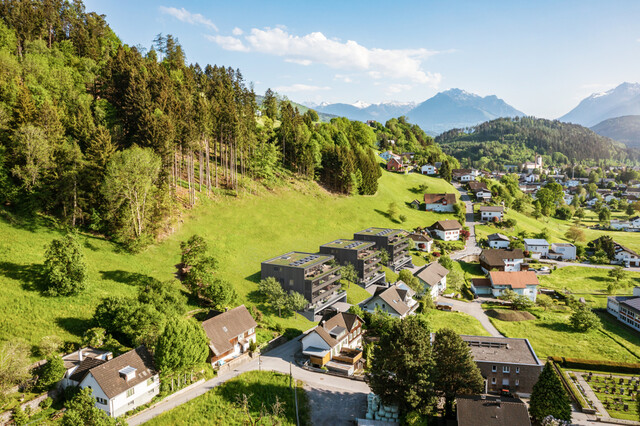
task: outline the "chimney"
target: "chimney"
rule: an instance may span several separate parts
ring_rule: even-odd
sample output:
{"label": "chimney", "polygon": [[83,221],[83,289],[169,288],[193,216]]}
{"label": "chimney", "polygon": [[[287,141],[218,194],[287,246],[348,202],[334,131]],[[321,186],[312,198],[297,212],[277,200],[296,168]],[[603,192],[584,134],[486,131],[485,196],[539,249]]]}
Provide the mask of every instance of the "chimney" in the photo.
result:
{"label": "chimney", "polygon": [[78,353],[78,357],[79,361],[83,361],[83,348],[82,348],[80,349],[79,349]]}

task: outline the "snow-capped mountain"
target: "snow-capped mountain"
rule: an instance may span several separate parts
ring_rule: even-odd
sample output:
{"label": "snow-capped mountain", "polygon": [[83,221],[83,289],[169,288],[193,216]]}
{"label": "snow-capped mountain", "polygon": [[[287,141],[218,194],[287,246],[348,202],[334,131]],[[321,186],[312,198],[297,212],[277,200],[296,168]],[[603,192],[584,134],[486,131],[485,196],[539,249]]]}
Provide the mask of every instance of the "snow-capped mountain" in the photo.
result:
{"label": "snow-capped mountain", "polygon": [[605,92],[593,94],[583,100],[570,112],[559,118],[560,121],[569,122],[582,125],[588,127],[594,126],[599,123],[610,118],[634,115],[640,115],[640,84],[636,83],[629,83],[625,82],[615,88]]}
{"label": "snow-capped mountain", "polygon": [[414,108],[416,104],[412,102],[387,102],[372,104],[362,101],[358,101],[352,104],[342,103],[328,103],[324,102],[319,104],[314,104],[310,103],[304,104],[319,112],[346,117],[352,120],[366,121],[367,120],[375,120],[383,123],[389,119],[394,117],[398,117],[404,115],[410,110]]}

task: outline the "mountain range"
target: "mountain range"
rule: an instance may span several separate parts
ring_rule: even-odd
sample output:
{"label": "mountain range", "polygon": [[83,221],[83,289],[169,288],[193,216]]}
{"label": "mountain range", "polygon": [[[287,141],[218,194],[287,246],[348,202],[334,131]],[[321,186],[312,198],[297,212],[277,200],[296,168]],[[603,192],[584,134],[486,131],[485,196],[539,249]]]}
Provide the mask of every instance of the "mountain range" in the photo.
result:
{"label": "mountain range", "polygon": [[524,116],[525,114],[511,106],[494,95],[483,97],[458,89],[451,89],[440,93],[419,104],[394,102],[371,104],[360,102],[353,104],[338,103],[306,104],[320,113],[337,115],[360,121],[375,120],[383,123],[389,119],[404,115],[408,117],[410,122],[417,124],[428,133],[435,135],[454,128],[468,127],[500,117]]}
{"label": "mountain range", "polygon": [[629,83],[625,82],[611,90],[601,93],[595,93],[584,99],[573,109],[570,112],[559,118],[559,121],[568,122],[582,125],[586,127],[593,127],[606,120],[613,118],[634,115],[640,115],[640,84],[636,83]]}
{"label": "mountain range", "polygon": [[640,148],[640,115],[626,115],[628,116],[617,117],[608,119],[601,122],[595,126],[591,127],[591,130],[601,135],[623,143],[627,146],[633,148]]}

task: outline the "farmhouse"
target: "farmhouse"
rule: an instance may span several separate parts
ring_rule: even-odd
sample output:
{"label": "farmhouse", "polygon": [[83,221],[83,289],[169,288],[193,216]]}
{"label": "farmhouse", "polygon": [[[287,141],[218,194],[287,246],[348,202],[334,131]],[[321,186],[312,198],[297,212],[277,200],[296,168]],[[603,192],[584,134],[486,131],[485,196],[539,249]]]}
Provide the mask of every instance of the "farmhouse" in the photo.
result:
{"label": "farmhouse", "polygon": [[395,284],[388,287],[377,286],[372,297],[361,303],[362,309],[372,313],[379,310],[388,314],[393,317],[403,318],[414,313],[419,306],[418,302],[413,297],[416,293],[400,280]]}
{"label": "farmhouse", "polygon": [[519,338],[490,337],[462,335],[460,336],[469,346],[472,354],[486,382],[486,388],[488,392],[499,392],[503,390],[525,397],[529,396],[544,366],[537,357],[528,340]]}
{"label": "farmhouse", "polygon": [[445,241],[452,241],[459,240],[460,236],[460,232],[462,229],[462,225],[456,220],[442,220],[434,223],[431,228],[438,238]]}
{"label": "farmhouse", "polygon": [[489,246],[492,248],[508,248],[510,244],[510,240],[509,237],[499,233],[494,233],[487,236]]}
{"label": "farmhouse", "polygon": [[445,212],[453,212],[456,201],[456,196],[452,193],[443,193],[439,194],[424,194],[425,209],[426,211]]}
{"label": "farmhouse", "polygon": [[436,298],[443,293],[446,288],[446,277],[450,271],[445,268],[438,262],[433,262],[419,270],[414,274],[423,286],[424,289],[423,294],[430,294],[432,298]]}
{"label": "farmhouse", "polygon": [[502,221],[503,218],[504,208],[503,206],[480,206],[479,211],[481,216],[481,220],[484,221],[494,222],[495,221]]}
{"label": "farmhouse", "polygon": [[484,249],[479,258],[481,268],[486,273],[493,270],[500,271],[508,271],[506,272],[520,271],[521,267],[524,263],[524,255],[522,249]]}
{"label": "farmhouse", "polygon": [[214,366],[222,365],[249,350],[250,343],[256,341],[255,329],[257,324],[244,305],[242,305],[223,313],[220,313],[204,321],[201,325],[210,341],[209,346],[210,350],[209,361]]}
{"label": "farmhouse", "polygon": [[357,365],[361,363],[362,353],[362,319],[354,314],[341,312],[323,318],[318,325],[301,339],[302,354],[309,357],[310,363],[318,367],[322,367],[348,375],[352,375]]}

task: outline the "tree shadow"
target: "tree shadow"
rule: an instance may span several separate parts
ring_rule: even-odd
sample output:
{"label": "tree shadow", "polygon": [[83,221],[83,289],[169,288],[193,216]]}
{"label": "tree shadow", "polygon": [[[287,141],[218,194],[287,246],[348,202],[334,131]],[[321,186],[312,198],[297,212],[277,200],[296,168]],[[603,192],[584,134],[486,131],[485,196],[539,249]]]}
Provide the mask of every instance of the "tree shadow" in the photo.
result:
{"label": "tree shadow", "polygon": [[391,217],[388,213],[378,209],[374,209],[375,212],[383,216],[389,220],[395,223],[402,223],[398,220],[396,220]]}
{"label": "tree shadow", "polygon": [[416,187],[409,188],[409,191],[415,194],[424,194],[428,189],[428,187],[422,188],[424,187],[418,186],[414,186]]}
{"label": "tree shadow", "polygon": [[139,286],[141,287],[152,281],[157,281],[156,278],[146,275],[138,273],[121,270],[115,270],[111,271],[99,271],[103,279],[134,286]]}
{"label": "tree shadow", "polygon": [[556,322],[552,323],[542,323],[538,324],[540,327],[548,329],[554,331],[558,332],[575,333],[582,333],[572,328],[569,324],[559,322]]}
{"label": "tree shadow", "polygon": [[0,262],[0,274],[8,278],[21,282],[22,288],[29,291],[36,291],[43,292],[46,288],[44,280],[44,264],[30,264],[26,265],[7,262]]}
{"label": "tree shadow", "polygon": [[78,336],[82,336],[85,331],[89,328],[90,322],[86,319],[79,318],[75,317],[62,317],[55,319],[56,324],[62,328],[66,331],[74,335]]}
{"label": "tree shadow", "polygon": [[86,248],[90,250],[95,252],[99,250],[99,248],[91,243],[89,240],[90,239],[85,239],[84,246]]}
{"label": "tree shadow", "polygon": [[603,282],[610,282],[611,280],[611,279],[607,277],[597,276],[592,276],[588,278],[586,278],[594,281]]}

